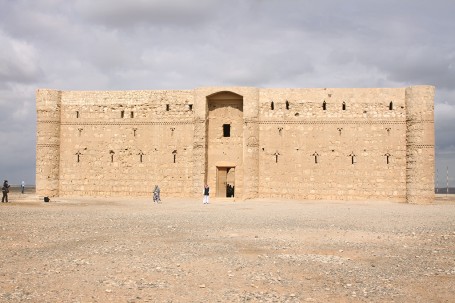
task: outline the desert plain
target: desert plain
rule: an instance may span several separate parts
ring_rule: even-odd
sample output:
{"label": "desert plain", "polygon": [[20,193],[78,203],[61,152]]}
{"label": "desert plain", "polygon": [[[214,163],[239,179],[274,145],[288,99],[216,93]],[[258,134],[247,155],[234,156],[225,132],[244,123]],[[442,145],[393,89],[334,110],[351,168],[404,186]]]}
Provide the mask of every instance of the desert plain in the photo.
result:
{"label": "desert plain", "polygon": [[47,204],[32,193],[22,195],[16,192],[10,194],[10,203],[0,203],[0,302],[364,302],[455,302],[455,197],[438,196],[431,205],[418,205],[380,201],[304,201],[273,199],[259,199],[239,201],[212,199],[210,204],[204,206],[201,199],[169,198],[162,194],[162,203],[154,204],[151,197],[87,198],[76,197],[54,198]]}

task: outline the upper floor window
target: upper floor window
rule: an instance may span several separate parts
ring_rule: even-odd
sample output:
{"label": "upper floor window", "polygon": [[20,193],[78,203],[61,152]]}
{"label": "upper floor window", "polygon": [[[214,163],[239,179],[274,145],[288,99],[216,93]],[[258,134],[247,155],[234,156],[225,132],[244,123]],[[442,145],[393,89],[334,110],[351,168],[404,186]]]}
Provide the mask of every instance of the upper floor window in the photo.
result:
{"label": "upper floor window", "polygon": [[230,137],[231,124],[230,126],[230,124],[223,124],[223,137]]}

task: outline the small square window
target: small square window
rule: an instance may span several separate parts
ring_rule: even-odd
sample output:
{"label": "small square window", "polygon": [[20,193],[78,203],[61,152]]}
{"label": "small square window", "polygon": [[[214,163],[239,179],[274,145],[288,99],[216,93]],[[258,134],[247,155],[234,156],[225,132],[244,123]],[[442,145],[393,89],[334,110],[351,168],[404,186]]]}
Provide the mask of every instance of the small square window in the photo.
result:
{"label": "small square window", "polygon": [[229,124],[223,124],[223,137],[230,137],[230,131],[231,125]]}

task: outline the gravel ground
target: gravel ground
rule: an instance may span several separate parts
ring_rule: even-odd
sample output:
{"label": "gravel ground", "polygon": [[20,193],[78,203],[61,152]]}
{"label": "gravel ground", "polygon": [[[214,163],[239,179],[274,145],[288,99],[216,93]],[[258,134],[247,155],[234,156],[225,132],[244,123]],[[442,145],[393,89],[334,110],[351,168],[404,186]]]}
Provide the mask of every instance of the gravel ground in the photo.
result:
{"label": "gravel ground", "polygon": [[432,205],[413,205],[385,202],[363,202],[299,201],[260,199],[241,202],[215,201],[207,206],[194,199],[163,199],[162,204],[153,204],[150,199],[59,198],[48,203],[41,202],[33,195],[12,193],[8,204],[0,204],[0,302],[301,302],[455,302],[455,198],[439,199]]}

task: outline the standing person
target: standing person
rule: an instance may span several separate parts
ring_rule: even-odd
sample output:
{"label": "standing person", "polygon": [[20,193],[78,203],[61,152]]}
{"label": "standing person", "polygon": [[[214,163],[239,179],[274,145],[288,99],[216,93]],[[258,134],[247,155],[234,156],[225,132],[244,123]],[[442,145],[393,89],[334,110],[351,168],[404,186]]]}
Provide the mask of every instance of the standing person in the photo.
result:
{"label": "standing person", "polygon": [[9,185],[7,180],[4,180],[3,186],[2,189],[3,196],[2,197],[2,204],[3,202],[8,203],[8,197],[9,189],[10,185]]}
{"label": "standing person", "polygon": [[21,183],[21,193],[24,194],[25,188],[25,183],[23,180]]}
{"label": "standing person", "polygon": [[203,200],[203,204],[209,204],[209,193],[210,189],[208,185],[209,184],[205,184],[203,194],[204,192]]}
{"label": "standing person", "polygon": [[156,203],[161,202],[160,197],[160,189],[158,185],[155,185],[155,187],[153,193],[153,201]]}

